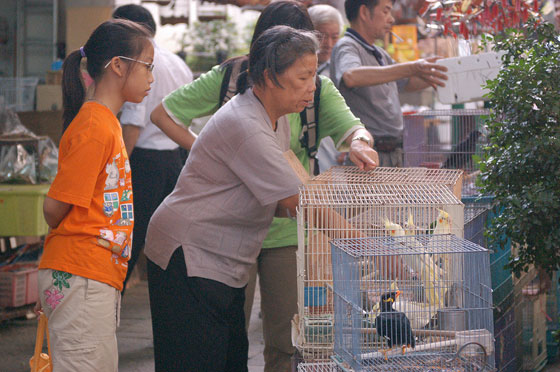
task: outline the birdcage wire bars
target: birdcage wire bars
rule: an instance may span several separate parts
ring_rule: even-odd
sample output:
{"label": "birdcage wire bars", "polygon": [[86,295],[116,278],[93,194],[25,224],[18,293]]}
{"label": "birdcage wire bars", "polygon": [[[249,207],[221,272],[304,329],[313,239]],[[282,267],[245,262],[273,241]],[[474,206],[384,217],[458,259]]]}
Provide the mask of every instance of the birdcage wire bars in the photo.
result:
{"label": "birdcage wire bars", "polygon": [[[442,231],[462,237],[464,212],[462,204],[446,185],[410,184],[381,184],[363,183],[347,184],[343,183],[317,184],[312,183],[300,187],[300,208],[298,212],[298,313],[293,323],[293,340],[305,362],[328,361],[333,352],[333,334],[334,314],[332,284],[331,250],[328,241],[334,238],[356,237],[356,231],[363,237],[371,237],[412,234],[423,234]],[[441,224],[437,223],[442,215],[446,216]]]}
{"label": "birdcage wire bars", "polygon": [[339,239],[331,241],[335,314],[335,352],[355,371],[491,371],[494,365],[494,350],[492,300],[489,254],[485,248],[450,234],[355,239]]}
{"label": "birdcage wire bars", "polygon": [[333,361],[328,362],[314,362],[308,363],[304,362],[297,364],[297,372],[343,372],[343,370],[338,367]]}
{"label": "birdcage wire bars", "polygon": [[452,109],[450,110],[428,110],[413,114],[404,116],[404,130],[403,139],[404,163],[406,167],[420,167],[454,169],[462,169],[465,173],[463,180],[463,194],[467,196],[479,194],[475,181],[478,174],[478,166],[475,157],[481,157],[484,147],[487,143],[485,124],[486,118],[489,114],[489,110],[483,109]]}
{"label": "birdcage wire bars", "polygon": [[328,170],[314,177],[311,181],[319,183],[344,183],[348,184],[365,183],[388,184],[439,184],[446,185],[453,190],[456,184],[462,177],[462,171],[453,169],[432,169],[424,167],[397,168],[393,167],[378,167],[369,171],[360,170],[357,166],[334,166]]}

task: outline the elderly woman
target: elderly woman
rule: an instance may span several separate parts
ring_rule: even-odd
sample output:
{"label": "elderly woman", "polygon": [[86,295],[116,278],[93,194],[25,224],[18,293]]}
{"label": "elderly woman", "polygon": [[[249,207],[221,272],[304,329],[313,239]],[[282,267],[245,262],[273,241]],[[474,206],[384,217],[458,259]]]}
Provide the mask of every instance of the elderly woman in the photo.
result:
{"label": "elderly woman", "polygon": [[335,8],[326,4],[320,4],[310,7],[308,10],[309,15],[316,31],[320,32],[320,50],[318,54],[318,61],[319,65],[317,73],[329,77],[329,66],[332,50],[343,31],[344,22],[340,12]]}
{"label": "elderly woman", "polygon": [[[264,372],[291,371],[291,358],[295,350],[292,344],[291,333],[291,320],[298,311],[297,302],[297,263],[296,254],[298,242],[296,221],[284,218],[275,218],[263,243],[261,252],[251,272],[251,278],[246,289],[246,320],[249,321],[258,272],[261,301],[264,346],[263,355],[265,363]],[[235,66],[241,66],[241,71],[246,70],[247,56],[230,59],[220,66],[216,66],[193,82],[169,94],[153,112],[151,116],[152,121],[170,137],[186,149],[190,149],[195,139],[189,128],[193,118],[214,114],[223,102],[222,89],[229,86],[232,77],[226,71],[233,71]],[[372,149],[373,139],[357,118],[351,112],[342,97],[329,78],[320,75],[319,92],[315,92],[319,99],[314,104],[317,111],[317,121],[316,142],[331,138],[335,143],[348,145],[350,157],[362,168],[371,169],[376,165],[377,153]],[[289,1],[275,1],[265,7],[257,21],[251,44],[265,31],[276,25],[285,25],[302,30],[313,30],[313,24],[306,9],[299,2]],[[309,141],[300,141],[304,125],[301,112],[287,115],[291,126],[291,136],[290,147],[303,166],[313,174],[310,164],[315,165],[315,158],[311,156],[312,150]]]}
{"label": "elderly woman", "polygon": [[243,307],[245,299],[244,290],[249,278],[249,270],[255,262],[273,217],[295,216],[300,181],[282,154],[290,145],[290,127],[286,114],[302,111],[314,97],[318,41],[312,32],[299,31],[287,26],[276,26],[264,32],[253,44],[250,51],[248,71],[238,81],[239,94],[221,108],[206,125],[194,144],[174,190],[154,213],[148,228],[145,251],[148,261],[148,276],[153,328],[156,371],[247,371],[248,344]]}

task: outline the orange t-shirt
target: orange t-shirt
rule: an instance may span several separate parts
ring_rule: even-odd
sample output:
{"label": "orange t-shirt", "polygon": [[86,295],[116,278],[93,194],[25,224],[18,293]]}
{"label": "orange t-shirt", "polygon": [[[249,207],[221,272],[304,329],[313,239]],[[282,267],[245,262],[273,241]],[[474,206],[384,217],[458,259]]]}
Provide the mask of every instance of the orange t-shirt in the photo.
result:
{"label": "orange t-shirt", "polygon": [[60,143],[58,167],[58,172],[48,192],[49,197],[73,205],[69,212],[55,229],[50,232],[45,241],[44,251],[39,268],[59,270],[105,283],[121,290],[127,269],[130,251],[134,218],[130,166],[122,137],[122,132],[118,120],[108,108],[95,102],[87,102],[82,107],[63,135]]}

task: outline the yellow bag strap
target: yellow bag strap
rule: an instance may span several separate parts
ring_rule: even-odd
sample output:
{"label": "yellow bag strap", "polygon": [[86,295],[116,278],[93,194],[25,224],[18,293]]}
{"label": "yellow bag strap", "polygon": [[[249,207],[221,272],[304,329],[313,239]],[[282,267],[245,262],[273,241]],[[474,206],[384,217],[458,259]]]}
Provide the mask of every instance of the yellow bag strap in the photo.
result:
{"label": "yellow bag strap", "polygon": [[49,356],[51,354],[50,347],[50,340],[48,330],[48,320],[46,316],[42,313],[39,317],[36,339],[34,354],[32,372],[38,372],[39,363],[40,355],[42,350],[44,337],[46,333],[47,339],[47,344]]}
{"label": "yellow bag strap", "polygon": [[[44,314],[40,314],[44,317],[45,326],[45,330],[47,341],[47,350],[49,357],[53,354],[51,354],[50,343],[50,338],[48,328],[48,319]],[[50,363],[52,363],[51,361]]]}

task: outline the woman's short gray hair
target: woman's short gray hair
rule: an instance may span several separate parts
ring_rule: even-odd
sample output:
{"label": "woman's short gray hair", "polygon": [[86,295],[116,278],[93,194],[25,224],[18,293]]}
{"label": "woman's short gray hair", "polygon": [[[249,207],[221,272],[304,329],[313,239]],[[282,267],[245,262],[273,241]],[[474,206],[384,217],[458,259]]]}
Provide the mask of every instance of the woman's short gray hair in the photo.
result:
{"label": "woman's short gray hair", "polygon": [[[281,25],[272,27],[261,34],[257,40],[252,45],[249,56],[249,76],[254,85],[264,84],[265,78],[265,71],[268,70],[269,77],[277,86],[281,87],[277,77],[289,68],[300,58],[308,54],[316,54],[319,49],[319,42],[315,32],[298,30],[288,26]],[[241,83],[238,80],[238,89]]]}
{"label": "woman's short gray hair", "polygon": [[339,11],[335,8],[329,5],[325,4],[319,4],[308,8],[308,12],[314,26],[316,28],[324,24],[334,23],[338,24],[340,29],[340,33],[342,33],[344,25],[343,19]]}

